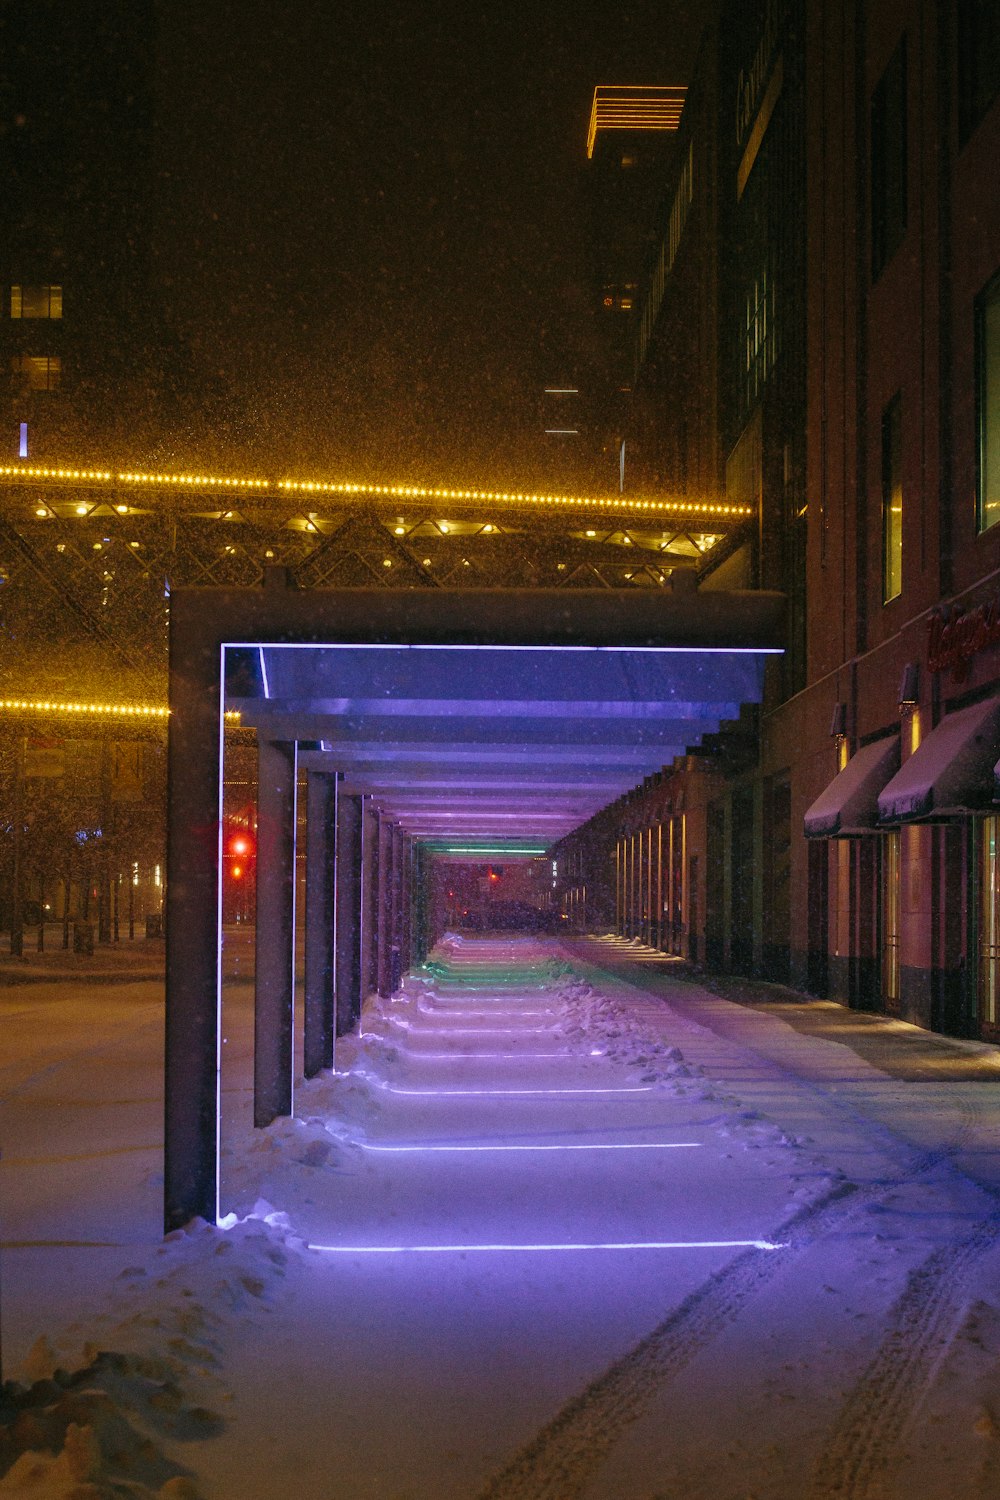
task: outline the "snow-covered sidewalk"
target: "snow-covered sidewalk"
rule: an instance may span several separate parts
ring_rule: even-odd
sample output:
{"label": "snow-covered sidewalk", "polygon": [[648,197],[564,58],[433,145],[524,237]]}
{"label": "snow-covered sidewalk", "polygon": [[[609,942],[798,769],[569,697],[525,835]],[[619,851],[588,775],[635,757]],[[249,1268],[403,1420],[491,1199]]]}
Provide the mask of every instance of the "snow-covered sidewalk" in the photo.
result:
{"label": "snow-covered sidewalk", "polygon": [[649,995],[547,942],[449,937],[393,1000],[369,1000],[359,1034],[338,1043],[337,1073],[297,1087],[296,1118],[254,1133],[249,1122],[250,987],[236,984],[226,993],[222,1228],[198,1223],[162,1242],[157,1238],[160,1010],[154,985],[95,990],[39,985],[2,998],[4,1295],[8,1386],[0,1438],[0,1495],[275,1497],[309,1500],[598,1500],[746,1500],[984,1497],[1000,1492],[995,1396],[1000,1350],[996,1129],[1000,1083],[901,1085],[836,1043],[807,1037],[686,983]]}

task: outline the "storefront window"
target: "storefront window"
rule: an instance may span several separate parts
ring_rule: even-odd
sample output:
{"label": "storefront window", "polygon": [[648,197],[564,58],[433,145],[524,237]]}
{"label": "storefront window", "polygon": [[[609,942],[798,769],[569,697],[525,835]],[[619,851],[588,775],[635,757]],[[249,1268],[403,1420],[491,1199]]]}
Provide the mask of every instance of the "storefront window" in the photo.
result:
{"label": "storefront window", "polygon": [[979,956],[980,1022],[985,1031],[995,1031],[1000,1023],[1000,888],[1000,870],[997,865],[1000,854],[1000,817],[991,816],[984,819],[981,826],[980,881],[980,931]]}
{"label": "storefront window", "polygon": [[899,967],[900,889],[900,835],[898,830],[892,830],[883,835],[883,858],[881,900],[882,977],[883,999],[887,1010],[898,1010],[900,997]]}

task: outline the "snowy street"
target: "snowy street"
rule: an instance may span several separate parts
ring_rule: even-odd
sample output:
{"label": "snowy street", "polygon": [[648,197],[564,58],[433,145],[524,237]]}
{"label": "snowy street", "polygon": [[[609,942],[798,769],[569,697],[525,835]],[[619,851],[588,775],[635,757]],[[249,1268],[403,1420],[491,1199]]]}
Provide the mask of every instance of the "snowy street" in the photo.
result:
{"label": "snowy street", "polygon": [[157,983],[20,985],[0,990],[2,1316],[8,1428],[0,1430],[0,1495],[359,1500],[884,1500],[1000,1494],[1000,1052],[759,986],[735,1000],[714,994],[638,944],[449,937],[392,1000],[369,1000],[359,1034],[338,1042],[336,1073],[297,1087],[296,1117],[255,1133],[250,1124],[252,989],[231,963],[224,1012],[222,1220],[161,1239],[162,999]]}

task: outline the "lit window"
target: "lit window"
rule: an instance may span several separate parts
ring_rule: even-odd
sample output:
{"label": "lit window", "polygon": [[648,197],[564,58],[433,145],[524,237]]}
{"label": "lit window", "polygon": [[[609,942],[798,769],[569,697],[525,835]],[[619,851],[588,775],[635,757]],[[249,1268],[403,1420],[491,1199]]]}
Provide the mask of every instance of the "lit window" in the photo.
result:
{"label": "lit window", "polygon": [[978,380],[977,385],[977,432],[978,446],[977,521],[979,530],[984,531],[1000,521],[1000,277],[996,277],[977,302],[976,320]]}
{"label": "lit window", "polygon": [[882,987],[885,1006],[890,1012],[898,1010],[900,995],[900,956],[899,952],[901,888],[900,834],[898,829],[882,834],[882,861],[881,906]]}
{"label": "lit window", "polygon": [[883,601],[887,602],[901,594],[902,578],[903,493],[902,470],[902,413],[900,397],[898,393],[884,412],[882,422],[882,497],[883,519]]}
{"label": "lit window", "polygon": [[60,319],[62,315],[62,287],[58,285],[44,285],[32,286],[12,285],[10,296],[10,318],[29,318]]}
{"label": "lit window", "polygon": [[624,170],[636,167],[638,158],[634,153],[624,153],[621,158],[621,166]]}
{"label": "lit window", "polygon": [[980,909],[979,966],[980,1021],[987,1034],[994,1034],[1000,1022],[1000,818],[994,815],[982,819],[979,825],[981,854],[980,875],[981,905]]}
{"label": "lit window", "polygon": [[61,360],[58,356],[15,356],[11,361],[11,367],[16,382],[22,389],[41,391],[51,391],[59,388],[61,379]]}

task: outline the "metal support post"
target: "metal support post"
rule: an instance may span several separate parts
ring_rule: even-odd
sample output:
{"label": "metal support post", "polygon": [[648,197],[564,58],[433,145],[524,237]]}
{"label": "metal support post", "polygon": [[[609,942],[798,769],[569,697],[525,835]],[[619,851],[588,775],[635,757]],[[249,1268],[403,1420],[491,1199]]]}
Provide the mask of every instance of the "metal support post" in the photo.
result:
{"label": "metal support post", "polygon": [[402,863],[404,855],[405,839],[397,823],[392,829],[391,870],[392,874],[390,893],[391,926],[389,994],[395,993],[400,986],[403,972],[402,963],[403,933],[402,910]]}
{"label": "metal support post", "polygon": [[270,1124],[276,1117],[293,1113],[294,941],[296,781],[296,744],[261,740],[258,744],[258,816],[256,876],[255,1036],[254,1065],[254,1125],[260,1127]]}
{"label": "metal support post", "polygon": [[338,795],[337,816],[335,973],[336,1035],[348,1033],[361,1013],[361,948],[362,844],[361,835],[362,799],[359,794]]}
{"label": "metal support post", "polygon": [[334,1066],[334,974],[337,776],[309,770],[307,784],[307,809],[305,914],[304,1075],[308,1078]]}
{"label": "metal support post", "polygon": [[392,901],[393,881],[394,826],[388,818],[380,816],[378,822],[377,916],[376,933],[377,960],[376,965],[377,990],[380,996],[388,997],[392,992],[393,905]]}
{"label": "metal support post", "polygon": [[379,814],[370,795],[364,795],[362,799],[362,895],[360,1004],[377,986],[377,964],[379,909]]}

